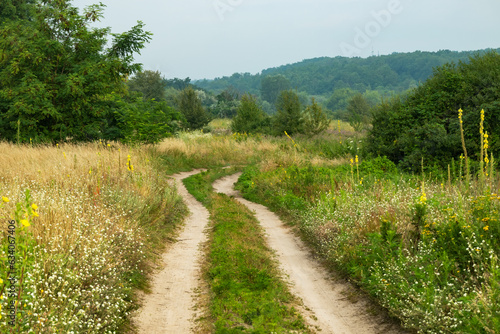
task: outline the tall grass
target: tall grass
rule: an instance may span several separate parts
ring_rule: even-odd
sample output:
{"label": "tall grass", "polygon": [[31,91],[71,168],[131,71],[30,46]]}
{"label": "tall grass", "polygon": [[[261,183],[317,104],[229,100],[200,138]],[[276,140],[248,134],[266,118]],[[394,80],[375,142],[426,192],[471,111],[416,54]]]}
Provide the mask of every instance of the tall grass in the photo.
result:
{"label": "tall grass", "polygon": [[[24,251],[18,244],[16,276],[25,271],[24,279],[16,284],[18,291],[15,327],[10,326],[7,311],[9,299],[6,294],[7,283],[6,248],[2,246],[0,274],[3,284],[0,316],[0,331],[6,333],[12,330],[23,332],[43,333],[60,332],[113,333],[126,324],[128,313],[137,305],[134,301],[134,288],[144,287],[155,249],[161,246],[186,210],[174,188],[170,187],[165,176],[157,172],[152,165],[151,156],[146,149],[132,148],[113,143],[109,144],[97,143],[82,145],[34,146],[0,143],[0,154],[4,165],[0,173],[0,194],[9,200],[0,210],[0,217],[5,220],[16,212],[16,203],[24,204],[26,190],[30,189],[29,205],[36,204],[38,217],[32,218],[30,226],[25,229],[32,241]],[[0,230],[1,244],[6,246],[7,228]]]}
{"label": "tall grass", "polygon": [[[490,177],[485,181],[480,178],[470,180],[456,179],[447,180],[388,172],[386,163],[366,161],[359,164],[359,178],[349,165],[333,168],[308,167],[304,168],[290,167],[267,171],[249,168],[240,180],[240,187],[247,196],[285,214],[296,223],[303,235],[316,250],[335,267],[356,281],[408,327],[422,333],[500,333],[500,294],[498,257],[500,253],[500,179]],[[387,169],[378,173],[374,166]]]}
{"label": "tall grass", "polygon": [[[167,171],[172,172],[197,168],[208,168],[225,166],[229,165],[240,166],[259,163],[269,169],[279,166],[289,166],[296,165],[301,166],[310,164],[317,165],[335,165],[343,162],[358,150],[358,145],[352,141],[346,141],[341,145],[335,135],[325,135],[315,140],[322,145],[310,144],[312,142],[304,137],[297,139],[297,146],[286,137],[278,138],[259,135],[235,134],[224,136],[200,132],[183,133],[176,138],[166,139],[155,148]],[[331,150],[337,152],[333,147],[339,147],[343,153],[334,155],[327,153]]]}

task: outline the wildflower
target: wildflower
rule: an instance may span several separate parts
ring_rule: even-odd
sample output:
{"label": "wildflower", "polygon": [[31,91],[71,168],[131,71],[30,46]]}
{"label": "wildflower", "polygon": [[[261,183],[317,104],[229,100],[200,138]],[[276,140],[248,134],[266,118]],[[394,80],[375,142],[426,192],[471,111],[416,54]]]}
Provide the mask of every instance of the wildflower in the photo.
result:
{"label": "wildflower", "polygon": [[9,198],[2,196],[2,200],[5,204],[6,203],[10,201]]}
{"label": "wildflower", "polygon": [[24,219],[23,219],[20,221],[23,226],[28,227],[30,226],[30,224],[28,220]]}
{"label": "wildflower", "polygon": [[487,226],[483,227],[484,232],[485,231],[488,231],[489,230],[489,226]]}
{"label": "wildflower", "polygon": [[420,202],[423,204],[425,204],[427,200],[425,192],[422,192],[422,194],[420,198]]}
{"label": "wildflower", "polygon": [[38,208],[39,207],[35,204],[32,204],[32,206],[33,210],[37,210]]}

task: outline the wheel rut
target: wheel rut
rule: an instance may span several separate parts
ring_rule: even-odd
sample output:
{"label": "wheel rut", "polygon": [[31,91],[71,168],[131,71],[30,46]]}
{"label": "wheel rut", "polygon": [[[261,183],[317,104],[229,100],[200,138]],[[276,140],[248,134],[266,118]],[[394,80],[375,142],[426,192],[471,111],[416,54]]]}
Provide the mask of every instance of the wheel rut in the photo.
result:
{"label": "wheel rut", "polygon": [[192,333],[193,321],[196,315],[194,309],[196,301],[192,297],[199,286],[200,264],[202,253],[199,248],[202,243],[206,242],[207,237],[204,231],[207,226],[209,218],[209,211],[189,193],[181,181],[185,178],[200,172],[199,170],[176,174],[172,176],[179,193],[183,198],[189,208],[190,214],[185,221],[183,228],[174,244],[163,254],[162,259],[163,270],[155,274],[151,282],[152,289],[151,293],[144,296],[141,309],[132,321],[136,325],[139,333],[150,334],[185,334]]}
{"label": "wheel rut", "polygon": [[320,329],[321,333],[336,334],[388,334],[405,333],[391,324],[380,324],[381,320],[369,314],[367,310],[368,306],[363,301],[355,303],[348,300],[345,293],[349,288],[347,283],[332,280],[326,270],[319,265],[317,261],[313,259],[301,240],[295,236],[279,217],[264,206],[249,201],[241,197],[239,193],[234,190],[234,184],[242,173],[238,173],[218,180],[213,184],[214,190],[233,197],[253,211],[266,232],[269,246],[275,251],[282,270],[291,284],[291,292],[302,300],[306,309],[311,310],[314,316],[306,317],[310,323]]}

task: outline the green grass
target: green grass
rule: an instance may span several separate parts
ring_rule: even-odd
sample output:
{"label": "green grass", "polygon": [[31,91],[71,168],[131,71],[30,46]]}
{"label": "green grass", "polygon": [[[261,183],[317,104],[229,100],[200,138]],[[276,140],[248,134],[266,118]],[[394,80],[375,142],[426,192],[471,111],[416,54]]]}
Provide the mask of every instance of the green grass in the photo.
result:
{"label": "green grass", "polygon": [[[294,223],[314,250],[334,268],[341,271],[356,282],[394,316],[400,319],[406,327],[421,333],[500,333],[500,285],[500,268],[498,259],[500,252],[500,197],[498,193],[499,179],[471,181],[470,187],[461,179],[445,180],[425,178],[424,184],[422,176],[400,174],[383,160],[359,164],[359,179],[355,164],[342,167],[324,168],[310,166],[306,168],[289,167],[263,172],[254,167],[248,168],[240,179],[238,186],[248,198],[268,206]],[[376,169],[387,169],[383,174]]]}
{"label": "green grass", "polygon": [[262,229],[253,214],[244,206],[233,199],[221,194],[213,194],[211,186],[212,181],[224,174],[230,174],[235,171],[219,170],[214,172],[207,172],[190,177],[184,181],[189,191],[207,206],[210,212],[210,237],[204,274],[210,290],[209,317],[215,333],[288,333],[296,331],[303,333],[309,332],[303,318],[295,308],[297,301],[289,292],[286,284],[282,279],[272,252],[266,245]]}

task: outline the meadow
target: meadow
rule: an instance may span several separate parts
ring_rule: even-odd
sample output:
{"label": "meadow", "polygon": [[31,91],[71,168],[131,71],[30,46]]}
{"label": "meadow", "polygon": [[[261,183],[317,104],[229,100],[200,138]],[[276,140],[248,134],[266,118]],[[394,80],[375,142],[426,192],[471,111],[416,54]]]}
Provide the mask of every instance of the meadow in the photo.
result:
{"label": "meadow", "polygon": [[[0,173],[0,183],[2,228],[1,235],[2,241],[0,275],[2,289],[0,293],[0,332],[5,333],[11,332],[56,333],[112,333],[128,328],[128,314],[136,308],[135,289],[148,287],[146,278],[159,254],[159,250],[163,249],[186,213],[186,209],[175,189],[169,185],[166,175],[154,168],[151,155],[146,148],[132,148],[113,143],[96,142],[91,144],[46,146],[0,144],[3,167]],[[16,315],[10,313],[10,304],[16,305]],[[8,271],[17,281],[8,281]],[[11,244],[18,248],[15,252],[8,248]],[[7,225],[14,218],[16,223]]]}
{"label": "meadow", "polygon": [[[9,333],[9,304],[14,301],[18,311],[16,331],[37,332],[111,333],[129,331],[128,314],[139,305],[135,293],[138,289],[147,290],[147,278],[164,246],[175,239],[175,231],[187,211],[167,176],[184,169],[238,166],[245,169],[238,186],[246,197],[270,207],[288,221],[330,267],[354,282],[406,327],[420,333],[500,333],[500,270],[498,262],[500,229],[500,180],[491,160],[487,171],[468,176],[463,159],[450,165],[449,170],[411,174],[403,173],[385,157],[365,159],[362,136],[341,125],[315,138],[286,136],[279,138],[242,134],[229,134],[222,131],[182,133],[155,146],[129,147],[114,143],[49,146],[0,144],[3,167],[0,173],[1,216],[4,223],[2,228],[0,330]],[[16,294],[9,294],[9,222],[14,218],[18,250],[14,267],[18,280]],[[232,205],[223,198],[218,198],[219,206]]]}

